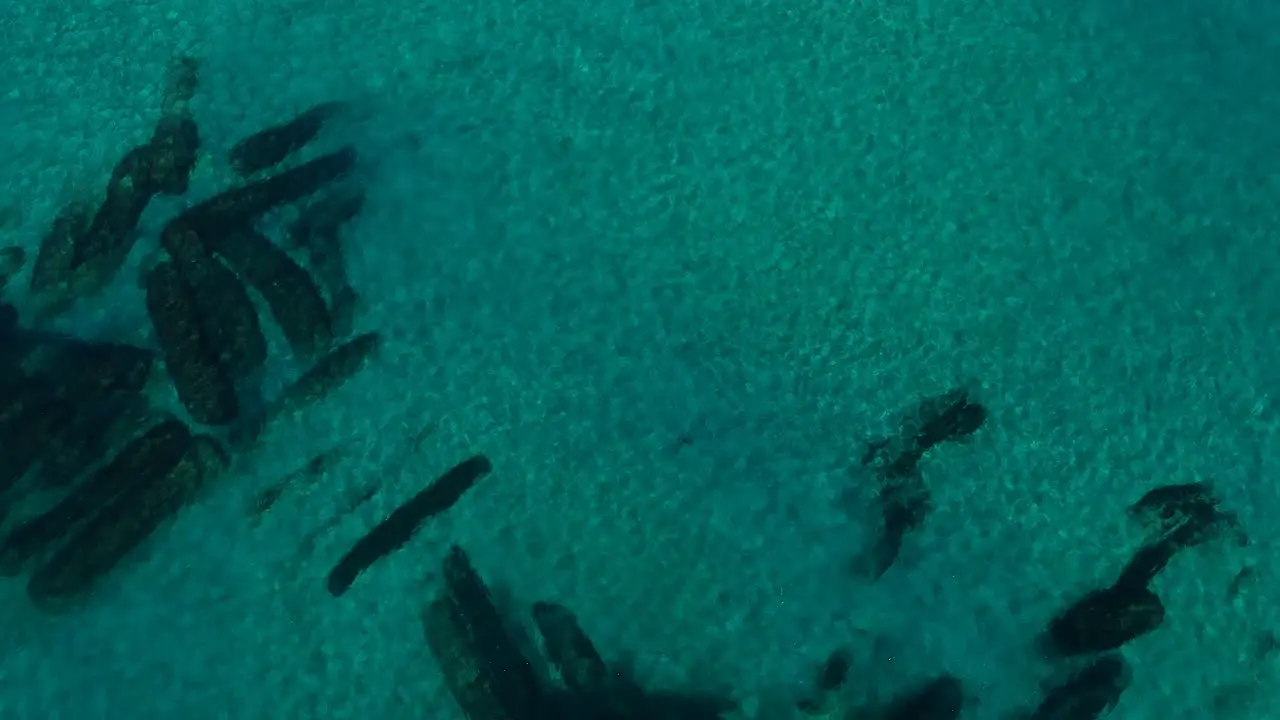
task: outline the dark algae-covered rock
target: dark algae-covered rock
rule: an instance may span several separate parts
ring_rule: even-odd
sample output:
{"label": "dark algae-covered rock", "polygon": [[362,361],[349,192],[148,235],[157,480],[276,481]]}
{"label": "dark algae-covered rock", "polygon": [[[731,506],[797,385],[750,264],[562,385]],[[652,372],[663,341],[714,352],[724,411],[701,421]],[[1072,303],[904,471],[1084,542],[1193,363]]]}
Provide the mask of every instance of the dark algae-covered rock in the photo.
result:
{"label": "dark algae-covered rock", "polygon": [[149,145],[131,149],[118,164],[112,174],[104,201],[100,204],[86,232],[78,237],[75,243],[72,269],[80,286],[77,294],[87,294],[101,289],[114,278],[131,250],[138,236],[136,231],[143,212],[156,193],[151,174]]}
{"label": "dark algae-covered rock", "polygon": [[357,336],[324,355],[314,366],[286,388],[277,402],[276,413],[290,412],[322,399],[342,385],[351,377],[361,370],[380,344],[380,335],[374,331]]}
{"label": "dark algae-covered rock", "polygon": [[148,379],[155,359],[151,351],[120,343],[94,343],[61,336],[36,342],[36,346],[25,354],[24,361],[37,369],[27,376],[21,366],[15,367],[0,398],[7,406],[0,414],[0,479],[11,485],[38,465],[35,477],[48,486],[66,485],[107,450],[95,441],[105,438],[118,413],[123,419],[126,408],[141,400],[141,391]]}
{"label": "dark algae-covered rock", "polygon": [[952,720],[960,717],[965,701],[965,695],[961,681],[952,675],[941,675],[903,694],[888,703],[878,716],[884,720]]}
{"label": "dark algae-covered rock", "polygon": [[163,89],[161,112],[164,117],[182,116],[189,113],[189,104],[194,96],[199,84],[199,63],[195,58],[188,56],[177,56],[167,66]]}
{"label": "dark algae-covered rock", "polygon": [[870,547],[854,560],[855,574],[872,579],[879,579],[891,568],[898,558],[907,535],[920,527],[933,507],[931,497],[922,479],[915,475],[908,475],[882,484],[877,497],[880,508],[881,528]]}
{"label": "dark algae-covered rock", "polygon": [[115,498],[138,484],[152,482],[167,475],[190,449],[192,437],[186,426],[177,420],[170,419],[156,425],[130,442],[108,463],[90,476],[49,510],[24,522],[13,530],[0,546],[0,570],[9,575],[16,574],[33,561],[37,561]]}
{"label": "dark algae-covered rock", "polygon": [[1045,637],[1048,649],[1062,656],[1075,656],[1116,650],[1131,641],[1157,629],[1164,621],[1165,609],[1159,597],[1142,582],[1142,574],[1123,578],[1112,586],[1090,592],[1057,616],[1050,623]]}
{"label": "dark algae-covered rock", "polygon": [[313,251],[324,251],[335,241],[342,228],[360,214],[365,204],[365,194],[355,189],[345,188],[327,194],[315,200],[302,210],[297,220],[291,225],[288,235],[288,249],[299,249]]}
{"label": "dark algae-covered rock", "polygon": [[[30,283],[39,317],[61,313],[78,297],[102,290],[115,278],[137,240],[139,222],[150,201],[159,193],[178,195],[186,192],[190,175],[196,165],[199,142],[196,124],[186,108],[186,102],[195,86],[195,62],[187,57],[171,66],[170,86],[180,86],[181,103],[170,97],[148,143],[131,147],[115,166],[108,181],[104,197],[95,209],[84,203],[73,203],[60,212],[40,247]],[[182,80],[174,80],[175,67]]]}
{"label": "dark algae-covered rock", "polygon": [[149,142],[151,182],[156,192],[171,195],[183,195],[188,191],[190,177],[197,163],[199,146],[198,128],[189,110],[189,102],[193,97],[199,81],[198,62],[193,58],[184,56],[173,59],[168,66],[163,90],[162,115]]}
{"label": "dark algae-covered rock", "polygon": [[1228,533],[1233,534],[1238,545],[1248,545],[1248,540],[1235,514],[1220,509],[1220,501],[1209,484],[1204,481],[1158,487],[1148,492],[1128,508],[1128,516],[1152,532],[1162,536],[1178,535],[1181,548],[1193,546]]}
{"label": "dark algae-covered rock", "polygon": [[56,387],[48,378],[38,375],[23,375],[0,380],[0,432],[14,429],[23,419],[36,412],[56,396]]}
{"label": "dark algae-covered rock", "polygon": [[466,640],[466,645],[478,656],[483,671],[480,680],[505,714],[496,717],[541,718],[540,710],[547,707],[545,691],[528,658],[513,639],[483,580],[475,570],[466,552],[456,545],[450,548],[443,565],[446,590],[445,595],[456,611],[460,633]]}
{"label": "dark algae-covered rock", "polygon": [[531,610],[546,655],[564,687],[531,663],[544,659],[533,649],[516,642],[484,583],[465,552],[456,545],[451,547],[444,562],[445,591],[427,609],[424,621],[428,643],[451,692],[467,717],[506,720],[592,719],[597,720],[719,720],[738,706],[729,699],[715,693],[651,691],[642,688],[623,672],[608,667],[599,650],[567,607],[551,602],[536,602]]}
{"label": "dark algae-covered rock", "polygon": [[[11,341],[23,331],[20,325],[20,318],[17,308],[11,303],[0,301],[0,341]],[[0,352],[1,357],[13,357],[13,352]],[[3,346],[6,351],[11,351],[10,342],[4,342]]]}
{"label": "dark algae-covered rock", "polygon": [[40,488],[59,488],[68,487],[117,447],[143,430],[153,414],[145,396],[139,393],[116,393],[93,405],[78,406],[74,417],[50,438],[36,473]]}
{"label": "dark algae-covered rock", "polygon": [[1064,681],[1052,687],[1028,720],[1099,720],[1114,708],[1129,685],[1131,674],[1127,665],[1119,654],[1111,653],[1092,659],[1088,665],[1074,673]]}
{"label": "dark algae-covered rock", "polygon": [[816,679],[816,688],[819,693],[828,693],[837,691],[847,684],[852,665],[852,656],[846,648],[839,648],[831,653],[821,666]]}
{"label": "dark algae-covered rock", "polygon": [[166,368],[181,401],[194,420],[207,425],[227,425],[236,420],[239,412],[234,385],[229,374],[223,367],[217,354],[211,350],[202,331],[200,314],[191,291],[171,262],[160,262],[149,270],[144,279],[147,310],[163,354]]}
{"label": "dark algae-covered rock", "polygon": [[820,667],[815,678],[813,694],[802,698],[797,702],[797,708],[808,715],[822,716],[831,712],[836,694],[848,684],[853,662],[853,657],[847,648],[838,648],[830,654]]}
{"label": "dark algae-covered rock", "polygon": [[[355,167],[357,155],[353,148],[345,147],[261,180],[228,190],[192,207],[180,215],[176,220],[197,232],[201,237],[215,243],[218,236],[235,228],[249,225],[270,210],[304,199],[351,172]],[[219,249],[215,244],[210,246],[215,252]]]}
{"label": "dark algae-covered rock", "polygon": [[914,474],[920,461],[926,453],[944,442],[955,442],[973,434],[985,424],[987,413],[985,406],[971,400],[970,391],[963,387],[923,401],[898,437],[875,442],[870,445],[863,459],[863,464],[883,476],[892,478]]}
{"label": "dark algae-covered rock", "polygon": [[737,706],[732,701],[714,694],[647,691],[624,673],[609,668],[595,644],[583,629],[574,613],[563,605],[544,601],[533,604],[532,615],[543,641],[543,649],[567,691],[567,697],[559,702],[556,693],[545,693],[563,715],[570,717],[600,717],[615,720],[647,720],[651,718],[668,718],[672,720],[717,720]]}
{"label": "dark algae-covered rock", "polygon": [[63,339],[38,354],[42,370],[52,381],[61,395],[81,405],[94,403],[118,393],[139,393],[146,387],[157,359],[153,351],[125,343],[91,342],[74,339]]}
{"label": "dark algae-covered rock", "polygon": [[358,540],[349,552],[345,554],[329,574],[327,586],[333,596],[341,596],[362,572],[374,563],[403,546],[415,535],[426,520],[451,508],[480,479],[492,470],[491,462],[483,455],[477,455],[455,466],[423,490],[398,507],[384,520]]}
{"label": "dark algae-covered rock", "polygon": [[171,224],[161,235],[162,245],[172,260],[177,271],[191,291],[200,319],[200,326],[204,337],[224,368],[236,379],[249,377],[264,366],[267,356],[267,345],[254,304],[246,288],[237,275],[210,253],[195,233],[181,225]]}
{"label": "dark algae-covered rock", "polygon": [[1156,532],[1167,532],[1190,520],[1216,517],[1219,503],[1206,483],[1196,482],[1161,486],[1150,490],[1128,508],[1128,516]]}
{"label": "dark algae-covered rock", "polygon": [[255,230],[245,227],[221,235],[209,243],[215,252],[242,278],[262,296],[295,355],[304,358],[311,358],[329,348],[335,340],[330,315],[324,299],[315,283],[307,272],[268,238]]}
{"label": "dark algae-covered rock", "polygon": [[573,612],[562,605],[541,601],[533,605],[532,614],[540,635],[543,639],[544,652],[559,674],[566,687],[572,692],[584,695],[603,692],[606,688],[610,678],[606,663],[592,641],[583,630]]}
{"label": "dark algae-covered rock", "polygon": [[351,284],[348,272],[342,230],[364,207],[364,193],[352,190],[342,190],[319,198],[306,208],[287,234],[287,249],[300,251],[305,262],[328,297],[331,318],[336,336],[346,336],[351,330],[359,295]]}
{"label": "dark algae-covered rock", "polygon": [[115,277],[135,244],[139,220],[152,199],[159,193],[178,195],[186,192],[190,176],[196,164],[199,143],[197,125],[187,112],[162,115],[149,142],[130,149],[115,167],[108,183],[105,198],[98,207],[85,231],[76,235],[73,250],[72,270],[77,284],[76,295],[98,291]]}
{"label": "dark algae-covered rock", "polygon": [[190,177],[198,160],[199,140],[198,126],[189,114],[177,114],[163,117],[158,124],[148,146],[149,172],[151,187],[155,192],[171,195],[181,195],[187,193]]}
{"label": "dark algae-covered rock", "polygon": [[486,586],[461,547],[452,546],[444,562],[445,592],[429,605],[424,617],[424,626],[428,645],[443,674],[447,687],[468,718],[495,720],[540,720],[557,716],[549,713],[547,694],[530,662],[511,635]]}
{"label": "dark algae-covered rock", "polygon": [[26,374],[22,364],[29,353],[23,342],[25,332],[20,323],[20,317],[17,308],[10,303],[0,301],[0,387]]}
{"label": "dark algae-covered rock", "polygon": [[1092,591],[1052,619],[1043,638],[1046,648],[1064,657],[1113,651],[1161,626],[1165,617],[1165,609],[1160,598],[1149,586],[1179,552],[1231,531],[1243,545],[1247,541],[1234,515],[1219,510],[1217,499],[1204,482],[1159,487],[1147,493],[1128,509],[1128,515],[1151,531],[1151,537],[1138,548],[1123,569],[1117,581],[1110,586]]}
{"label": "dark algae-covered rock", "polygon": [[136,481],[111,499],[32,575],[27,587],[28,594],[37,605],[48,610],[61,609],[65,603],[85,593],[137,548],[166,521],[197,496],[209,478],[225,469],[228,460],[222,449],[210,438],[194,436],[179,461],[164,474],[154,473]]}
{"label": "dark algae-covered rock", "polygon": [[29,282],[29,290],[38,315],[56,314],[70,305],[76,295],[75,268],[76,243],[88,230],[93,218],[93,208],[85,203],[72,202],[59,211],[39,246]]}
{"label": "dark algae-covered rock", "polygon": [[919,472],[919,463],[927,452],[944,442],[953,442],[974,434],[986,422],[987,412],[984,406],[972,400],[968,389],[960,388],[923,401],[899,436],[871,443],[861,463],[873,471],[879,483],[877,498],[881,517],[881,529],[872,545],[854,561],[853,568],[856,574],[875,579],[882,577],[897,560],[906,537],[921,526],[932,508],[931,496]]}
{"label": "dark algae-covered rock", "polygon": [[[184,422],[214,427],[221,441],[251,440],[273,407],[295,407],[327,395],[363,368],[380,343],[376,332],[349,339],[355,292],[348,281],[337,234],[365,204],[362,192],[333,192],[313,203],[290,230],[312,264],[299,263],[254,225],[267,214],[316,194],[355,171],[359,156],[350,145],[300,161],[291,158],[318,137],[344,103],[321,103],[289,121],[246,137],[228,152],[234,169],[250,178],[211,197],[165,203],[187,207],[164,223],[157,239],[141,221],[157,196],[186,196],[205,148],[191,103],[199,85],[199,64],[194,57],[177,57],[168,65],[160,113],[149,135],[130,139],[92,196],[81,192],[58,212],[32,263],[21,246],[0,248],[0,289],[13,292],[12,279],[23,271],[32,274],[24,299],[0,303],[0,520],[7,521],[0,545],[0,568],[6,575],[36,568],[27,587],[32,600],[49,609],[81,595],[198,493],[209,473],[228,464],[226,452],[210,437],[195,435]],[[338,595],[370,563],[408,541],[422,521],[452,505],[490,467],[483,457],[467,461],[395,512],[357,544],[335,569],[330,585]],[[104,340],[112,334],[132,332],[127,313],[93,307],[90,322],[55,322],[54,316],[113,284],[139,241],[148,243],[138,281],[157,351]],[[276,319],[298,365],[309,367],[278,406],[266,406],[261,395],[270,348],[260,304]],[[260,495],[251,514],[262,515],[297,476],[321,476],[330,460],[317,458],[300,472],[273,485]],[[150,403],[171,404],[163,379],[185,409],[181,420],[158,412]],[[373,495],[378,484],[361,483],[361,503]],[[334,308],[343,307],[342,331],[334,330]],[[78,335],[84,327],[102,329],[101,338]],[[322,287],[310,272],[324,274]]]}
{"label": "dark algae-covered rock", "polygon": [[74,417],[76,409],[64,400],[55,399],[38,415],[32,417],[31,422],[22,426],[19,431],[7,433],[0,451],[0,494],[13,489],[24,476],[36,466],[47,447],[47,438],[54,434]]}
{"label": "dark algae-covered rock", "polygon": [[440,669],[446,685],[466,718],[477,720],[515,720],[522,717],[542,717],[537,715],[531,716],[511,715],[491,689],[492,679],[484,658],[471,647],[465,620],[455,602],[447,596],[437,598],[430,602],[423,617],[425,635],[428,646]]}
{"label": "dark algae-covered rock", "polygon": [[0,247],[0,290],[4,289],[10,279],[24,268],[26,261],[26,251],[19,246]]}
{"label": "dark algae-covered rock", "polygon": [[335,447],[314,456],[302,466],[269,485],[255,495],[248,511],[248,516],[256,518],[266,514],[292,485],[308,485],[325,474],[341,459],[346,456],[343,447]]}
{"label": "dark algae-covered rock", "polygon": [[36,375],[16,377],[0,385],[0,495],[9,490],[36,464],[47,446],[48,439],[75,416],[76,408],[73,403],[58,394],[56,385],[45,376]]}
{"label": "dark algae-covered rock", "polygon": [[232,167],[241,175],[247,176],[277,165],[312,141],[320,132],[327,121],[344,108],[344,103],[326,102],[312,107],[288,122],[265,129],[247,137],[235,144],[229,154]]}
{"label": "dark algae-covered rock", "polygon": [[269,425],[281,417],[285,417],[325,398],[362,369],[381,344],[379,333],[371,332],[353,338],[333,349],[322,357],[306,372],[283,389],[280,395],[263,412],[241,427],[235,443],[239,446],[251,446]]}

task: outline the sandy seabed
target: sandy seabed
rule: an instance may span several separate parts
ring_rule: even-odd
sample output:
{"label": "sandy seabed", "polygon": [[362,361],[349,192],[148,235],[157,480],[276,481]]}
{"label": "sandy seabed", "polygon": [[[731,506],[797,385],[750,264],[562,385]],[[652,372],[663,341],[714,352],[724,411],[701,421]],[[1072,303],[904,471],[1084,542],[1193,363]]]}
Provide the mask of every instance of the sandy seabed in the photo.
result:
{"label": "sandy seabed", "polygon": [[[884,694],[942,671],[960,676],[974,699],[965,717],[996,718],[1033,702],[1054,672],[1031,642],[1056,609],[1113,576],[1140,539],[1123,508],[1156,484],[1210,479],[1254,539],[1245,550],[1212,543],[1181,556],[1156,583],[1169,613],[1164,627],[1124,648],[1135,674],[1114,718],[1270,718],[1277,699],[1275,661],[1255,659],[1256,639],[1275,627],[1278,415],[1274,401],[1280,258],[1276,58],[1262,7],[944,0],[899,3],[787,1],[540,3],[103,0],[89,4],[26,2],[0,10],[1,244],[34,248],[58,207],[101,186],[121,152],[150,135],[165,65],[179,53],[200,59],[202,84],[192,104],[206,150],[187,199],[154,202],[124,279],[134,277],[167,217],[232,182],[224,151],[238,138],[323,100],[350,100],[360,111],[336,139],[359,147],[368,208],[348,232],[351,280],[362,297],[355,328],[385,334],[377,360],[331,399],[284,424],[72,615],[41,616],[16,580],[1,584],[0,715],[14,719],[460,718],[422,639],[421,609],[439,588],[438,565],[450,543],[461,544],[519,618],[539,598],[570,605],[607,656],[651,687],[727,689],[749,717],[782,718],[818,662],[842,643],[860,652],[860,692]],[[970,442],[942,447],[922,467],[938,507],[888,576],[871,585],[846,570],[872,529],[867,478],[855,470],[866,441],[890,431],[904,409],[961,381],[975,382],[992,418]],[[444,516],[334,599],[323,578],[353,540],[450,465],[483,451],[496,470]],[[135,283],[126,279],[58,323],[81,336],[147,342],[146,318]],[[244,517],[252,495],[316,453],[338,445],[344,459],[307,491],[287,494],[259,525]],[[310,541],[364,486],[377,481],[378,495]],[[1257,579],[1230,601],[1226,589],[1245,565]],[[278,361],[276,384],[297,370]]]}

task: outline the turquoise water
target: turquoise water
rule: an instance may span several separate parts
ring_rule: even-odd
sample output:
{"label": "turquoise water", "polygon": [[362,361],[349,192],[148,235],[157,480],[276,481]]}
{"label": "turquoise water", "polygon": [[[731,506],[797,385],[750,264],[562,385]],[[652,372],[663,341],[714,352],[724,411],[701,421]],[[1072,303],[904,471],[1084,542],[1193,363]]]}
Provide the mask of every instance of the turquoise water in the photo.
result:
{"label": "turquoise water", "polygon": [[[1253,657],[1257,637],[1275,627],[1272,517],[1278,511],[1274,379],[1280,131],[1275,10],[1255,4],[913,2],[497,3],[103,1],[81,7],[50,3],[0,9],[0,159],[4,167],[0,244],[34,247],[58,207],[99,187],[122,152],[151,133],[165,64],[179,52],[200,58],[201,84],[192,104],[206,150],[187,200],[204,198],[233,182],[224,153],[236,139],[323,100],[352,99],[361,112],[326,141],[356,143],[369,204],[347,236],[358,331],[381,330],[386,345],[366,371],[323,404],[283,425],[73,614],[44,616],[29,605],[21,581],[0,584],[6,628],[0,653],[0,715],[6,718],[460,718],[422,639],[421,609],[441,586],[436,570],[450,542],[464,546],[517,618],[541,598],[572,606],[605,655],[651,687],[724,689],[742,703],[744,717],[784,718],[816,665],[838,644],[859,653],[851,703],[950,671],[974,697],[964,717],[997,718],[1036,701],[1040,683],[1061,671],[1038,656],[1032,641],[1054,611],[1115,574],[1141,538],[1123,508],[1156,484],[1209,478],[1254,539],[1247,549],[1212,543],[1179,557],[1155,584],[1169,611],[1165,626],[1123,649],[1135,675],[1113,718],[1266,718],[1277,701],[1275,661]],[[971,442],[940,448],[922,470],[938,506],[890,573],[872,585],[846,569],[871,532],[867,478],[854,470],[866,441],[889,432],[903,409],[960,381],[975,382],[992,418]],[[493,476],[337,599],[325,591],[325,574],[361,534],[447,467],[478,451],[493,459]],[[127,279],[54,325],[83,336],[147,342],[146,317],[134,281]],[[287,494],[260,524],[245,518],[245,503],[280,476],[335,445],[343,459],[307,491]],[[126,278],[136,277],[162,224],[186,202],[167,198],[149,209]],[[1226,588],[1246,564],[1258,578],[1231,601]],[[268,390],[299,370],[277,352]],[[343,508],[375,481],[379,493],[346,516]]]}

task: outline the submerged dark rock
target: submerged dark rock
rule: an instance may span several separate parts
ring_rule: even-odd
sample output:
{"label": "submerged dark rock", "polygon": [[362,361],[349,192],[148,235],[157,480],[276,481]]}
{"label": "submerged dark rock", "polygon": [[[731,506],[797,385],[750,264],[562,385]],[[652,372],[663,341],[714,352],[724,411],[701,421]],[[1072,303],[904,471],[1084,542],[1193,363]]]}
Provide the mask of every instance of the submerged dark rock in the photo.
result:
{"label": "submerged dark rock", "polygon": [[542,601],[534,604],[532,610],[533,619],[544,642],[544,651],[566,686],[572,692],[587,695],[604,692],[611,678],[605,661],[570,609],[558,604]]}
{"label": "submerged dark rock", "polygon": [[195,233],[180,225],[169,225],[161,235],[162,245],[171,258],[178,273],[189,288],[199,317],[202,335],[225,369],[237,380],[250,377],[264,366],[267,356],[267,342],[260,324],[256,308],[245,286],[236,274],[210,253]]}
{"label": "submerged dark rock", "polygon": [[206,233],[201,236],[232,269],[262,296],[294,354],[300,358],[309,359],[328,350],[336,340],[328,307],[315,282],[305,270],[267,237],[249,228],[240,228],[214,238]]}
{"label": "submerged dark rock", "polygon": [[69,603],[82,596],[117,566],[178,511],[197,497],[209,479],[226,468],[229,458],[211,438],[193,436],[178,462],[163,473],[156,472],[130,485],[110,500],[32,575],[27,587],[28,594],[39,607],[52,611],[64,610]]}
{"label": "submerged dark rock", "polygon": [[208,342],[202,328],[202,319],[192,291],[171,262],[159,262],[148,271],[144,279],[147,310],[164,357],[166,368],[182,403],[195,421],[212,426],[228,425],[239,417],[239,406],[232,378],[221,363],[220,355]]}
{"label": "submerged dark rock", "polygon": [[871,469],[880,484],[877,496],[882,527],[872,545],[853,562],[853,569],[856,574],[875,580],[883,576],[896,562],[906,537],[922,526],[932,508],[931,496],[919,472],[919,464],[925,454],[940,444],[957,441],[976,433],[986,421],[987,411],[984,406],[972,400],[968,389],[960,388],[922,402],[899,436],[872,442],[862,460],[863,466]]}
{"label": "submerged dark rock", "polygon": [[883,720],[952,720],[959,718],[965,702],[965,695],[962,683],[958,678],[950,675],[942,675],[904,693],[887,704],[880,712],[879,717]]}
{"label": "submerged dark rock", "polygon": [[1208,483],[1195,482],[1158,487],[1148,492],[1128,508],[1128,516],[1158,536],[1177,535],[1180,546],[1184,549],[1227,534],[1232,534],[1239,545],[1248,545],[1248,539],[1235,514],[1220,509],[1220,501]]}
{"label": "submerged dark rock", "polygon": [[340,560],[329,574],[327,586],[331,594],[339,596],[345,593],[360,574],[374,563],[408,543],[426,520],[451,508],[480,479],[492,470],[491,462],[483,455],[477,455],[457,465],[393,511],[389,516],[360,538]]}
{"label": "submerged dark rock", "polygon": [[127,444],[111,461],[89,477],[46,512],[27,520],[10,532],[0,546],[0,571],[7,575],[15,574],[46,555],[102,510],[113,500],[140,483],[149,483],[168,474],[188,451],[193,440],[187,426],[171,418],[154,426]]}
{"label": "submerged dark rock", "polygon": [[1125,577],[1111,586],[1090,592],[1054,618],[1050,623],[1045,637],[1046,649],[1062,656],[1075,656],[1116,650],[1135,639],[1153,631],[1162,625],[1165,617],[1165,609],[1159,597],[1146,586],[1146,572],[1129,577]]}
{"label": "submerged dark rock", "polygon": [[236,143],[229,154],[232,167],[243,176],[251,175],[279,164],[315,139],[328,121],[345,108],[345,104],[338,102],[325,102],[312,107],[291,120],[255,133]]}
{"label": "submerged dark rock", "polygon": [[1030,715],[1028,720],[1097,720],[1113,710],[1130,683],[1131,674],[1127,664],[1119,654],[1110,653],[1091,660],[1089,664],[1049,690],[1036,710]]}

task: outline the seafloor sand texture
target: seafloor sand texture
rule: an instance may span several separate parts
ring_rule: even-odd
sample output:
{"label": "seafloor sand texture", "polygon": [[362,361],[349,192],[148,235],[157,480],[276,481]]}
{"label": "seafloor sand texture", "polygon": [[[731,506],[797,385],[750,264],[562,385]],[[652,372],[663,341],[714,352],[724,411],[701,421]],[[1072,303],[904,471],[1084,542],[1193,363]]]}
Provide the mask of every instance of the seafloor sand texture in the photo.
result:
{"label": "seafloor sand texture", "polygon": [[[99,589],[91,606],[72,616],[39,616],[17,582],[0,585],[6,629],[0,649],[0,716],[13,719],[446,718],[457,714],[422,641],[420,613],[440,583],[432,573],[455,541],[522,614],[540,598],[571,605],[610,659],[630,663],[646,685],[733,687],[748,716],[781,719],[798,686],[836,643],[879,649],[865,682],[885,691],[945,670],[962,677],[977,700],[965,717],[994,718],[1034,700],[1047,670],[1031,641],[1058,607],[1113,575],[1139,539],[1122,509],[1155,484],[1212,478],[1254,539],[1245,551],[1213,543],[1180,557],[1157,582],[1170,620],[1125,650],[1135,675],[1115,718],[1264,718],[1276,702],[1277,667],[1252,657],[1257,636],[1280,626],[1274,607],[1279,421],[1275,401],[1279,196],[1273,168],[1280,100],[1259,69],[1277,66],[1249,8],[1059,2],[761,3],[440,3],[160,2],[28,3],[3,10],[0,244],[33,246],[57,207],[100,183],[124,147],[149,133],[155,81],[175,51],[202,58],[202,88],[191,104],[211,149],[323,100],[355,97],[363,115],[345,132],[361,146],[368,207],[351,232],[352,283],[363,296],[355,327],[385,333],[380,357],[329,402],[273,431],[256,463],[229,478]],[[993,417],[971,442],[942,447],[923,468],[938,508],[878,585],[851,578],[845,566],[866,539],[866,478],[849,472],[864,448],[913,401],[975,377]],[[477,451],[492,459],[495,472],[404,549],[364,573],[341,599],[325,591],[325,574],[358,536],[437,474]],[[351,451],[307,494],[287,494],[256,528],[243,511],[255,491],[338,442]],[[130,284],[59,327],[142,342],[146,318]],[[303,540],[374,478],[383,491],[312,544]],[[203,157],[189,195],[202,198],[229,182],[225,156]],[[1257,566],[1257,581],[1228,602],[1227,585],[1246,562]],[[165,199],[142,222],[151,238],[181,204]],[[429,425],[434,429],[410,452],[405,440]]]}

